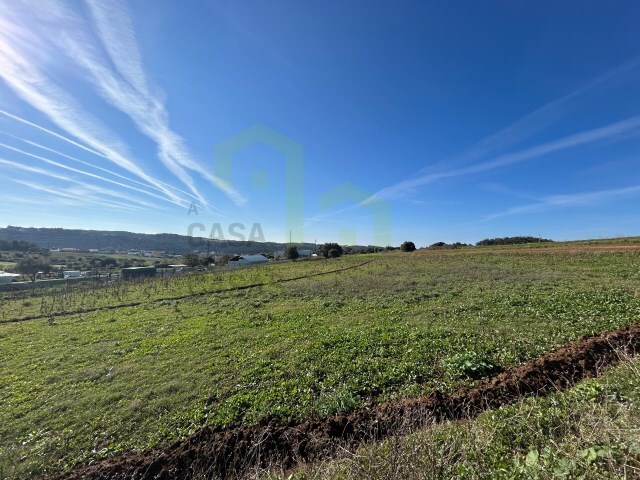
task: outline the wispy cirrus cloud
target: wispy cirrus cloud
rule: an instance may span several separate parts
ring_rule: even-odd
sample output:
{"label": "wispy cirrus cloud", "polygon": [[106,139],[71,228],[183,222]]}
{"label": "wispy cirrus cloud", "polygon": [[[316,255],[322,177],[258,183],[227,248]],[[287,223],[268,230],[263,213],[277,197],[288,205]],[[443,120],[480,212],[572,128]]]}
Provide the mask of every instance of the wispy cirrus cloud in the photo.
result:
{"label": "wispy cirrus cloud", "polygon": [[37,192],[45,193],[47,196],[58,197],[65,200],[65,204],[69,205],[82,206],[91,205],[99,207],[107,207],[111,210],[139,211],[144,209],[131,204],[117,201],[109,200],[102,197],[96,197],[91,194],[92,186],[82,186],[70,187],[64,190],[56,190],[47,185],[30,180],[11,179],[12,182],[21,185]]}
{"label": "wispy cirrus cloud", "polygon": [[159,157],[167,167],[185,184],[195,191],[193,184],[186,170],[191,170],[201,175],[220,189],[237,204],[244,204],[247,200],[229,184],[216,177],[195,160],[184,145],[184,140],[169,127],[169,115],[163,102],[150,91],[145,73],[142,65],[141,56],[128,10],[123,2],[116,0],[109,3],[87,0],[93,23],[96,28],[101,43],[116,68],[112,70],[102,61],[96,50],[90,48],[90,43],[78,40],[72,36],[65,37],[71,56],[89,72],[91,81],[104,98],[115,107],[129,116],[139,130],[157,144]]}
{"label": "wispy cirrus cloud", "polygon": [[118,1],[103,5],[97,2],[87,1],[90,22],[76,13],[78,9],[62,1],[48,0],[35,5],[20,1],[12,2],[0,0],[3,15],[0,19],[0,75],[11,89],[27,103],[43,114],[69,136],[63,135],[4,110],[0,113],[12,119],[39,129],[91,154],[107,159],[138,178],[140,183],[160,192],[176,205],[189,204],[182,197],[185,191],[162,182],[148,174],[132,157],[127,146],[114,132],[88,111],[83,108],[77,98],[58,84],[47,68],[52,58],[57,66],[62,55],[66,55],[68,63],[82,69],[74,72],[86,72],[85,78],[107,103],[127,115],[141,133],[156,142],[159,160],[186,188],[188,195],[197,199],[203,206],[209,203],[200,192],[188,171],[193,171],[218,187],[238,205],[247,200],[229,185],[213,175],[195,160],[186,147],[182,138],[170,128],[168,112],[158,95],[154,95],[145,74],[131,19],[124,3]]}
{"label": "wispy cirrus cloud", "polygon": [[[143,171],[135,162],[131,161],[125,147],[110,130],[101,124],[101,122],[85,111],[69,93],[57,85],[46,75],[40,72],[37,66],[23,53],[17,49],[24,41],[20,31],[16,35],[14,26],[5,30],[7,20],[0,20],[0,27],[0,75],[19,97],[44,114],[56,125],[80,141],[89,146],[89,150],[97,152],[117,165],[154,185],[154,179]],[[180,205],[181,199],[170,190],[156,182],[155,186],[160,189],[170,198]]]}
{"label": "wispy cirrus cloud", "polygon": [[381,190],[364,202],[364,204],[374,200],[399,198],[408,192],[413,191],[418,187],[432,183],[439,180],[475,174],[537,158],[563,150],[607,140],[611,140],[640,130],[640,116],[636,116],[598,128],[585,131],[527,149],[503,155],[493,159],[464,167],[436,173],[429,174],[406,180],[390,187]]}
{"label": "wispy cirrus cloud", "polygon": [[138,187],[133,186],[99,175],[79,169],[67,165],[50,159],[0,142],[0,147],[4,148],[11,151],[36,159],[49,165],[103,182],[109,183],[116,186],[154,197],[161,200],[167,200],[166,197],[158,195]]}
{"label": "wispy cirrus cloud", "polygon": [[590,207],[597,206],[622,198],[633,196],[640,194],[640,185],[631,186],[615,189],[601,190],[569,194],[565,194],[551,195],[543,197],[538,201],[533,203],[513,207],[503,211],[489,215],[480,221],[487,222],[501,217],[524,214],[536,213],[558,208],[581,207]]}
{"label": "wispy cirrus cloud", "polygon": [[633,132],[640,132],[640,115],[598,128],[585,131],[527,149],[503,155],[487,161],[474,164],[469,166],[421,176],[407,180],[388,188],[383,189],[359,203],[336,211],[317,215],[306,220],[305,227],[317,222],[326,220],[339,214],[343,214],[356,208],[374,204],[386,200],[398,198],[409,191],[413,191],[418,187],[446,179],[471,175],[542,157],[546,155],[567,149],[595,143],[601,141],[610,141]]}
{"label": "wispy cirrus cloud", "polygon": [[[164,192],[165,190],[154,185],[158,184],[188,197],[198,200],[196,196],[179,188],[154,178],[152,183],[146,183],[105,168],[92,163],[81,160],[76,157],[63,153],[57,150],[18,136],[5,131],[0,131],[0,134],[9,136],[21,142],[66,158],[125,180],[157,191]],[[108,157],[85,146],[76,142],[69,138],[52,131],[42,126],[0,109],[0,113],[11,119],[29,126],[79,148],[91,154],[108,160]],[[186,202],[176,202],[172,200],[167,200],[183,206]]]}
{"label": "wispy cirrus cloud", "polygon": [[[121,192],[115,191],[92,185],[64,175],[40,168],[14,162],[0,158],[0,168],[20,171],[28,173],[30,178],[26,180],[15,178],[10,178],[11,181],[37,191],[53,196],[67,199],[67,205],[71,200],[74,205],[84,205],[89,204],[116,207],[128,210],[144,210],[150,208],[157,208],[157,206],[131,197],[123,196]],[[35,175],[41,176],[47,179],[54,179],[66,183],[63,189],[58,184],[55,188],[48,184],[35,183],[31,178]],[[31,203],[47,204],[48,200]],[[124,202],[117,200],[126,200]]]}
{"label": "wispy cirrus cloud", "polygon": [[640,66],[640,56],[635,58],[593,79],[577,89],[562,97],[552,101],[518,119],[507,127],[489,136],[458,154],[416,173],[412,177],[380,190],[365,200],[357,204],[332,213],[321,214],[307,220],[307,225],[332,217],[375,202],[403,198],[407,198],[422,186],[446,179],[471,175],[538,158],[551,153],[600,141],[623,139],[625,135],[640,133],[640,117],[634,117],[602,127],[582,132],[526,149],[501,155],[491,159],[485,159],[495,153],[507,149],[548,128],[567,114],[570,103],[598,87],[604,87]]}
{"label": "wispy cirrus cloud", "polygon": [[[480,172],[488,169],[518,162],[514,161],[500,164],[489,161],[466,167],[470,163],[475,162],[504,151],[546,129],[568,114],[570,103],[597,88],[609,85],[615,80],[621,78],[627,73],[640,67],[640,55],[591,80],[579,88],[563,96],[548,103],[521,117],[505,128],[487,137],[456,155],[446,159],[424,169],[410,178],[379,190],[373,197],[384,199],[395,199],[404,197],[414,192],[419,187],[441,179]],[[500,159],[507,159],[510,155],[502,155]]]}

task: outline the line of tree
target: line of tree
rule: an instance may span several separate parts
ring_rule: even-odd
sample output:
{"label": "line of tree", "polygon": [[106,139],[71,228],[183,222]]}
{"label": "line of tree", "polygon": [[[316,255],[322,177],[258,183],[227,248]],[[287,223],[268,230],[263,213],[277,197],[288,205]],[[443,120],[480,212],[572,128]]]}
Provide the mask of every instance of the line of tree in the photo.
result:
{"label": "line of tree", "polygon": [[475,244],[478,246],[484,246],[507,245],[523,244],[532,243],[538,243],[553,242],[553,240],[536,237],[528,236],[515,236],[513,237],[506,237],[485,239],[480,241]]}
{"label": "line of tree", "polygon": [[26,241],[20,240],[10,240],[0,239],[0,251],[10,251],[23,252],[25,253],[29,252],[38,253],[42,251],[43,249],[37,245]]}
{"label": "line of tree", "polygon": [[450,244],[443,242],[437,242],[433,244],[428,248],[435,249],[455,249],[469,246],[471,246],[465,243],[457,242]]}

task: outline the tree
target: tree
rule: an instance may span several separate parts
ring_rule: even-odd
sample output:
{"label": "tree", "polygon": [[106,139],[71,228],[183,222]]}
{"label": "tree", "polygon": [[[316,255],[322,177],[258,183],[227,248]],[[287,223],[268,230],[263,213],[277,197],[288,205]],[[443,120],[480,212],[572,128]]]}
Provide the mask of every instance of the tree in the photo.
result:
{"label": "tree", "polygon": [[182,259],[184,264],[190,267],[194,267],[202,265],[202,259],[201,259],[199,254],[197,253],[188,253],[184,255],[183,255]]}
{"label": "tree", "polygon": [[298,251],[297,246],[287,246],[284,253],[285,258],[290,260],[294,260],[298,259],[300,255]]}
{"label": "tree", "polygon": [[[333,258],[337,257],[342,256],[344,252],[342,247],[336,243],[325,243],[318,248],[318,254],[326,258]],[[330,256],[330,250],[336,250],[335,256],[333,257]]]}
{"label": "tree", "polygon": [[339,253],[338,249],[333,248],[329,250],[328,255],[329,258],[336,258],[340,256],[340,251]]}
{"label": "tree", "polygon": [[229,260],[233,257],[227,253],[215,258],[215,264],[219,266],[223,266],[228,265]]}
{"label": "tree", "polygon": [[118,264],[117,260],[114,258],[109,257],[105,257],[100,260],[101,267],[107,268],[112,267],[116,267]]}
{"label": "tree", "polygon": [[18,262],[16,266],[17,272],[28,276],[31,281],[35,282],[37,275],[41,272],[46,274],[50,273],[52,269],[51,265],[39,258],[35,257],[26,257]]}
{"label": "tree", "polygon": [[404,252],[412,252],[416,250],[416,248],[414,243],[410,241],[406,241],[401,244],[400,249]]}

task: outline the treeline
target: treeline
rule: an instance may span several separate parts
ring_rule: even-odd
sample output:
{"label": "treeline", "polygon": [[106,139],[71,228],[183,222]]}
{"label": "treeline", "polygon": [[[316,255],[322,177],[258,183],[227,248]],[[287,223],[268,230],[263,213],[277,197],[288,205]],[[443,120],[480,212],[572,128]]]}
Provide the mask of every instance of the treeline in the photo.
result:
{"label": "treeline", "polygon": [[465,243],[457,242],[450,244],[448,244],[444,242],[437,242],[431,245],[430,244],[430,248],[435,249],[455,249],[469,246],[472,246]]}
{"label": "treeline", "polygon": [[29,252],[38,253],[42,251],[42,248],[32,243],[26,241],[20,240],[6,240],[0,239],[0,251],[24,252],[25,253]]}
{"label": "treeline", "polygon": [[508,245],[522,244],[533,243],[538,243],[553,242],[553,240],[536,237],[528,236],[516,236],[514,237],[506,237],[486,239],[480,241],[475,244],[478,246],[485,246]]}

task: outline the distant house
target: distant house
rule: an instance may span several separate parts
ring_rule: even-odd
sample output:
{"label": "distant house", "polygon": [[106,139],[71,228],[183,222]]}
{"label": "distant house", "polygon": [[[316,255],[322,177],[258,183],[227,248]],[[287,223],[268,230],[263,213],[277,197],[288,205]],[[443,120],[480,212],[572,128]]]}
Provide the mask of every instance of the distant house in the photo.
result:
{"label": "distant house", "polygon": [[144,267],[130,267],[122,269],[122,278],[126,280],[129,279],[145,277],[152,277],[156,275],[156,266],[146,266]]}
{"label": "distant house", "polygon": [[263,255],[242,255],[240,256],[236,256],[228,261],[228,266],[232,268],[236,268],[246,266],[256,265],[268,263],[268,258]]}

